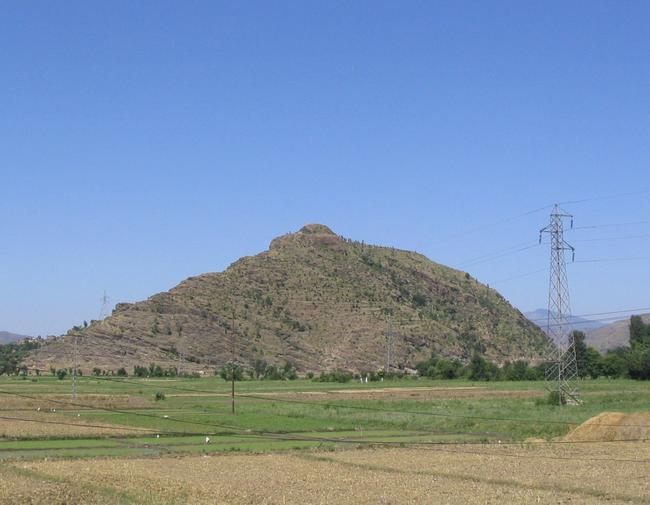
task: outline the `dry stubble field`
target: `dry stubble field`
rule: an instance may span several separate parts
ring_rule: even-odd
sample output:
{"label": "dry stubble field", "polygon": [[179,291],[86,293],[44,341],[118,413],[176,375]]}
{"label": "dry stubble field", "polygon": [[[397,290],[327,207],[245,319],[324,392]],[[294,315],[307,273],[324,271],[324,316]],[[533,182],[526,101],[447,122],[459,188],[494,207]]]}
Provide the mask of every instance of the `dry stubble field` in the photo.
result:
{"label": "dry stubble field", "polygon": [[[387,387],[321,384],[305,381],[290,383],[245,382],[239,385],[238,415],[229,414],[228,385],[216,379],[153,381],[131,379],[119,382],[84,377],[78,401],[66,404],[65,383],[45,377],[36,382],[5,378],[0,387],[0,459],[0,504],[342,504],[457,504],[555,503],[586,504],[650,503],[650,417],[632,412],[648,411],[650,390],[642,383],[597,381],[584,384],[585,404],[565,409],[540,402],[542,385],[533,383],[395,382]],[[209,447],[202,444],[201,430],[219,430],[220,423],[235,425],[225,433],[215,433]],[[191,436],[165,434],[167,429],[198,432]],[[291,436],[316,437],[316,442],[291,442]],[[165,390],[168,399],[154,402],[153,392]],[[255,429],[270,433],[271,438],[255,439]],[[628,412],[631,416],[616,413],[597,415],[604,411]],[[285,433],[290,441],[272,439]],[[331,440],[321,445],[319,436]],[[559,443],[566,436],[573,443]],[[633,437],[635,442],[615,441]]]}
{"label": "dry stubble field", "polygon": [[0,471],[0,503],[83,503],[106,504],[129,503],[249,504],[338,504],[347,503],[370,504],[437,504],[448,503],[489,504],[522,503],[618,504],[650,502],[650,443],[603,443],[596,444],[471,447],[449,446],[444,448],[366,449],[327,452],[317,451],[270,454],[199,456],[177,458],[49,461],[4,463]]}

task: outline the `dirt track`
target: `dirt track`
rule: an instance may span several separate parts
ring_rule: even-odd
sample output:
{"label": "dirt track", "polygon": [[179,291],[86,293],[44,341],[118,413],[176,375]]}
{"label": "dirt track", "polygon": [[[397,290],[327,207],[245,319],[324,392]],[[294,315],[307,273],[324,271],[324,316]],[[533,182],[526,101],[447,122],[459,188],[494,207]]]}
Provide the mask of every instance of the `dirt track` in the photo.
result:
{"label": "dirt track", "polygon": [[529,503],[614,504],[650,502],[650,444],[608,443],[522,447],[500,446],[494,447],[452,446],[430,449],[397,449],[353,450],[337,452],[298,452],[285,454],[243,455],[152,459],[38,462],[16,464],[0,469],[0,503],[102,503],[283,504],[291,503],[312,504],[354,503],[363,504],[484,504]]}

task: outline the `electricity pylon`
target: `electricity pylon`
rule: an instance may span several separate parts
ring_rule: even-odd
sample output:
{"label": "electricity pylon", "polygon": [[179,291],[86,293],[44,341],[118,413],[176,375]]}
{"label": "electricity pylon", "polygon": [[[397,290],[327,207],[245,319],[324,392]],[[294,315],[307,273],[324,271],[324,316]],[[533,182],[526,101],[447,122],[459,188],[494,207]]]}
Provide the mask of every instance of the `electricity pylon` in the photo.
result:
{"label": "electricity pylon", "polygon": [[570,310],[570,302],[566,267],[565,252],[570,251],[572,255],[572,262],[575,258],[575,249],[564,240],[564,219],[569,219],[573,228],[573,216],[566,213],[556,203],[550,216],[550,221],[549,225],[540,230],[540,244],[542,239],[542,232],[550,235],[551,253],[548,306],[547,334],[555,346],[549,351],[548,360],[549,364],[545,373],[546,386],[549,391],[556,391],[558,395],[558,401],[560,405],[581,403],[574,383],[578,376],[575,343],[571,335]]}
{"label": "electricity pylon", "polygon": [[75,333],[73,343],[73,359],[72,382],[72,398],[75,399],[77,398],[77,381],[78,359],[78,334]]}
{"label": "electricity pylon", "polygon": [[394,337],[393,328],[392,315],[389,321],[389,328],[386,334],[386,350],[387,354],[386,359],[385,375],[388,377],[391,371],[391,360],[393,351]]}
{"label": "electricity pylon", "polygon": [[100,321],[104,319],[109,315],[108,311],[109,307],[110,299],[107,295],[105,290],[101,299],[100,298],[101,306],[99,316]]}

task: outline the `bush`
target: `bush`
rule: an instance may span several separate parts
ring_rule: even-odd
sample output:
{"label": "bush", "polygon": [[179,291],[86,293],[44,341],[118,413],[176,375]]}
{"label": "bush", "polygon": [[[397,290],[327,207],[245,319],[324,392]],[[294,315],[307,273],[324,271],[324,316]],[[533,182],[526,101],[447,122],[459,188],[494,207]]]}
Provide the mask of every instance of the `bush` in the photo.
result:
{"label": "bush", "polygon": [[233,364],[229,363],[220,368],[217,373],[222,378],[227,381],[232,381],[234,376],[234,381],[239,381],[243,380],[243,369],[237,364]]}
{"label": "bush", "polygon": [[63,380],[66,376],[67,375],[67,371],[64,369],[60,369],[56,371],[56,375],[59,380]]}
{"label": "bush", "polygon": [[500,370],[494,363],[487,361],[484,357],[477,353],[476,352],[473,356],[468,368],[468,379],[475,381],[489,381],[498,380],[500,377]]}
{"label": "bush", "polygon": [[318,378],[313,379],[314,381],[321,382],[336,382],[343,383],[348,382],[353,379],[353,375],[351,372],[340,370],[335,370],[330,372],[322,372]]}
{"label": "bush", "polygon": [[159,391],[155,393],[155,401],[161,401],[166,399],[164,392]]}
{"label": "bush", "polygon": [[546,403],[550,405],[556,405],[554,406],[565,405],[566,403],[566,398],[563,394],[562,396],[558,391],[550,391],[546,398]]}
{"label": "bush", "polygon": [[440,358],[436,364],[433,371],[435,378],[444,379],[453,379],[458,378],[462,370],[462,365],[459,361],[454,359],[452,360],[444,358]]}
{"label": "bush", "polygon": [[126,369],[124,368],[119,368],[116,373],[116,375],[121,377],[125,377],[128,375]]}

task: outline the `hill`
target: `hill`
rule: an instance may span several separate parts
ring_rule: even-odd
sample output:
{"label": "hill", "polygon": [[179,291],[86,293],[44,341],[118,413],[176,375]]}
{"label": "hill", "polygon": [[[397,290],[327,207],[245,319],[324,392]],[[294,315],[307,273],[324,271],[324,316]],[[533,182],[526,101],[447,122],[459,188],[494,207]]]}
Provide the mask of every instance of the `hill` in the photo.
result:
{"label": "hill", "polygon": [[6,331],[0,331],[0,345],[18,341],[26,338],[30,338],[28,336],[22,335],[17,334]]}
{"label": "hill", "polygon": [[273,239],[267,252],[238,260],[223,272],[190,277],[169,291],[157,294],[142,302],[118,304],[110,317],[102,321],[94,321],[86,328],[73,328],[67,335],[48,340],[29,357],[26,364],[44,369],[71,365],[73,334],[79,335],[80,362],[87,368],[113,369],[122,366],[157,364],[195,370],[210,370],[230,360],[232,348],[237,360],[248,367],[258,358],[277,364],[289,362],[302,371],[341,368],[352,370],[372,370],[382,368],[386,363],[388,334],[394,335],[391,351],[393,366],[410,367],[434,351],[467,360],[476,350],[498,362],[515,359],[536,359],[542,356],[549,339],[494,290],[478,282],[465,273],[433,262],[419,254],[387,247],[372,246],[338,236],[324,225],[307,225],[297,232]]}
{"label": "hill", "polygon": [[[629,345],[629,328],[630,320],[629,317],[623,320],[617,321],[599,328],[587,332],[586,337],[587,344],[594,347],[601,353],[608,350]],[[650,314],[644,314],[640,316],[642,317],[644,323],[650,323]]]}
{"label": "hill", "polygon": [[[574,329],[582,331],[586,333],[592,330],[606,326],[601,322],[595,321],[575,316],[571,316],[569,320]],[[542,329],[542,331],[546,332],[546,326],[549,313],[547,309],[536,309],[536,310],[524,313],[524,314],[530,321],[534,323]]]}

